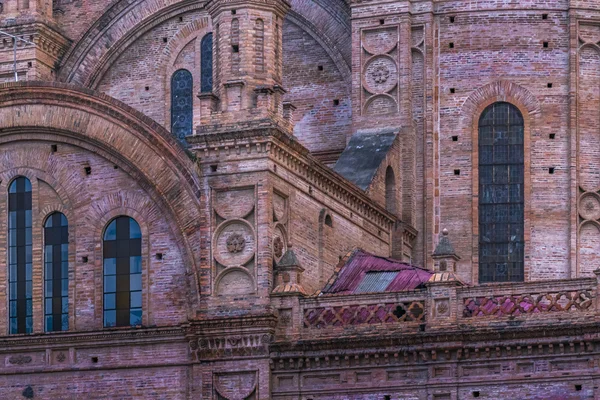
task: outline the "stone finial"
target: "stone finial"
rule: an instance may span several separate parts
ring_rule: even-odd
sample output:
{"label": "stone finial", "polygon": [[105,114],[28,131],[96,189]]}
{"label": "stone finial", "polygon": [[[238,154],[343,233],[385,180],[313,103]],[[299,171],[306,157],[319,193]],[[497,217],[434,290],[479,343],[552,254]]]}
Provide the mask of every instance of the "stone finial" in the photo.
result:
{"label": "stone finial", "polygon": [[461,258],[457,256],[449,237],[449,231],[444,228],[442,232],[442,235],[432,255],[434,262],[434,268],[436,272],[456,272],[456,262]]}
{"label": "stone finial", "polygon": [[302,287],[300,280],[301,280],[301,275],[304,270],[301,266],[293,250],[290,247],[275,267],[276,281],[277,285],[272,292],[273,295],[299,295],[306,296],[307,294],[306,290]]}

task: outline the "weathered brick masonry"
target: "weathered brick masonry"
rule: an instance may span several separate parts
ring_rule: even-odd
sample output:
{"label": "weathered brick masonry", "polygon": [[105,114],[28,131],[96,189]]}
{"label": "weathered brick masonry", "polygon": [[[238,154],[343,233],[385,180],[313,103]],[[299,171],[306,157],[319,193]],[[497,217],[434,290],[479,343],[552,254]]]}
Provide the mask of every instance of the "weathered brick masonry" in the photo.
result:
{"label": "weathered brick masonry", "polygon": [[[0,133],[0,399],[213,399],[217,400],[418,399],[600,399],[600,0],[24,0],[0,0]],[[121,248],[117,276],[126,276],[125,302],[117,296],[115,310],[133,311],[133,274],[140,271],[142,320],[113,327],[109,320],[109,223],[121,215],[132,218],[140,226],[139,254]],[[57,211],[68,220],[62,311],[68,329],[58,332],[46,321],[52,291],[45,223]],[[494,145],[520,146],[509,167],[511,184],[523,177],[509,202],[501,186],[503,169],[490,169],[485,162],[485,112],[507,102],[518,117],[503,130],[494,122]],[[31,182],[30,233],[23,262],[9,230],[21,217],[10,220],[9,187],[18,176]],[[488,280],[485,224],[496,217],[493,233],[501,232],[504,216],[516,227],[499,255],[511,261],[497,263]],[[513,267],[513,254],[522,254],[522,277],[502,282],[502,272]],[[32,319],[29,333],[16,333],[9,321],[20,313]],[[357,254],[373,263],[355,270]],[[489,201],[500,205],[491,216],[484,211]],[[487,163],[502,162],[501,147]],[[489,194],[486,176],[499,188]],[[522,215],[512,207],[522,198]]]}

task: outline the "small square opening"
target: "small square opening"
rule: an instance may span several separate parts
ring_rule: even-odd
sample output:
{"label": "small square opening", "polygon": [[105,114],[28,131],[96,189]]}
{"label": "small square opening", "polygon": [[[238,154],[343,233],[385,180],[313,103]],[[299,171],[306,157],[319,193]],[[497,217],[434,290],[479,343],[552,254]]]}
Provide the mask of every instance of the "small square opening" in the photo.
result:
{"label": "small square opening", "polygon": [[149,91],[150,87],[149,89],[149,86],[145,86],[145,91]]}
{"label": "small square opening", "polygon": [[216,165],[210,165],[210,168],[211,172],[217,172],[218,166]]}
{"label": "small square opening", "polygon": [[548,48],[549,46],[549,42],[543,42],[543,46],[544,48]]}
{"label": "small square opening", "polygon": [[334,99],[333,101],[333,105],[335,106],[339,106],[340,102],[340,100],[338,99]]}
{"label": "small square opening", "polygon": [[166,43],[168,42],[168,38],[164,37],[163,38],[163,42]]}
{"label": "small square opening", "polygon": [[232,9],[231,12],[232,15],[236,15],[236,9]]}
{"label": "small square opening", "polygon": [[452,140],[453,142],[457,142],[458,140],[458,136],[452,136]]}
{"label": "small square opening", "polygon": [[550,135],[549,133],[549,138],[553,140],[554,138],[555,140],[556,134],[552,133]]}
{"label": "small square opening", "polygon": [[480,397],[480,392],[478,391],[473,391],[472,393],[474,398],[475,396],[476,398]]}
{"label": "small square opening", "polygon": [[51,152],[55,153],[56,151],[57,153],[58,148],[56,144],[52,144],[54,145],[51,145]]}
{"label": "small square opening", "polygon": [[318,68],[319,71],[323,71],[324,69],[325,68],[321,65],[319,65]]}
{"label": "small square opening", "polygon": [[582,385],[578,384],[575,385],[575,390],[577,391],[581,391],[582,389]]}
{"label": "small square opening", "polygon": [[553,84],[552,83],[548,83],[547,86],[548,88],[552,88],[553,86]]}
{"label": "small square opening", "polygon": [[454,42],[450,42],[449,44],[449,48],[454,48]]}
{"label": "small square opening", "polygon": [[85,174],[87,175],[91,175],[92,170],[91,167],[87,166],[88,167],[84,167]]}
{"label": "small square opening", "polygon": [[379,21],[380,25],[384,25],[385,24],[385,20],[384,19],[380,19]]}
{"label": "small square opening", "polygon": [[88,256],[83,256],[81,260],[83,264],[84,263],[88,263]]}
{"label": "small square opening", "polygon": [[455,21],[455,16],[451,16],[449,17],[450,23],[454,23]]}
{"label": "small square opening", "polygon": [[543,20],[547,20],[548,18],[548,14],[544,13],[543,15],[542,13],[542,18]]}
{"label": "small square opening", "polygon": [[455,94],[456,91],[455,88],[450,88],[450,92],[451,94]]}
{"label": "small square opening", "polygon": [[156,253],[156,259],[158,260],[162,260],[163,258],[163,253]]}
{"label": "small square opening", "polygon": [[239,45],[232,45],[232,49],[233,53],[239,53]]}
{"label": "small square opening", "polygon": [[457,176],[461,175],[460,174],[460,169],[455,169],[454,171],[454,175]]}
{"label": "small square opening", "polygon": [[98,357],[91,357],[92,364],[93,363],[98,363]]}
{"label": "small square opening", "polygon": [[549,170],[549,174],[554,174],[555,170],[555,169],[554,167],[550,167]]}

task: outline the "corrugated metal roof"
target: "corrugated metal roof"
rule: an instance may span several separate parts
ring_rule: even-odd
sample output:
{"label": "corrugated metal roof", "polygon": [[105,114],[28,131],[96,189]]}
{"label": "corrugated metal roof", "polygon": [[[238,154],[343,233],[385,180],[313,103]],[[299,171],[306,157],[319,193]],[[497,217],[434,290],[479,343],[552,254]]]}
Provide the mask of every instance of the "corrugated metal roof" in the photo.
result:
{"label": "corrugated metal roof", "polygon": [[398,272],[394,271],[386,272],[371,271],[366,273],[363,279],[353,292],[356,293],[365,293],[382,292],[386,290],[386,289],[398,274]]}
{"label": "corrugated metal roof", "polygon": [[[419,289],[429,280],[433,273],[428,270],[421,268],[393,259],[376,256],[359,249],[353,251],[345,263],[341,265],[329,282],[322,291],[322,294],[348,294],[372,292],[392,292]],[[370,275],[374,272],[387,272],[396,274],[392,279],[388,278],[392,275]],[[384,287],[385,279],[390,279],[389,284]]]}

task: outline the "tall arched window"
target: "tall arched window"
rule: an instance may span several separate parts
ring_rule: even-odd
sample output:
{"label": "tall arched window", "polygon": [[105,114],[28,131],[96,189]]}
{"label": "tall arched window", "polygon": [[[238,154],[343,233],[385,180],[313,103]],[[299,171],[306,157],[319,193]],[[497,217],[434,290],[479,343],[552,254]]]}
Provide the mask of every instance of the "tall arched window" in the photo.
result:
{"label": "tall arched window", "polygon": [[397,212],[396,207],[397,196],[396,193],[396,181],[394,172],[391,166],[388,166],[386,171],[385,186],[385,194],[386,210],[394,214]]}
{"label": "tall arched window", "polygon": [[524,280],[524,122],[522,114],[515,106],[504,102],[498,102],[487,107],[482,114],[479,123],[479,272],[480,282],[507,282]]}
{"label": "tall arched window", "polygon": [[203,38],[201,42],[201,93],[209,93],[213,91],[213,34],[208,32]]}
{"label": "tall arched window", "polygon": [[185,142],[186,136],[192,135],[193,129],[193,78],[191,73],[184,69],[180,69],[173,74],[171,82],[171,133],[180,141]]}
{"label": "tall arched window", "polygon": [[31,182],[26,177],[18,177],[11,184],[9,188],[8,208],[9,264],[9,329],[11,334],[28,333],[33,333],[32,302],[32,191]]}
{"label": "tall arched window", "polygon": [[104,296],[104,327],[140,325],[142,321],[142,273],[141,242],[142,237],[140,227],[134,219],[126,216],[121,216],[111,221],[104,232],[103,243]]}
{"label": "tall arched window", "polygon": [[66,217],[61,212],[55,212],[48,217],[44,226],[44,260],[45,266],[44,270],[45,324],[45,329],[47,332],[54,331],[64,331],[69,329],[68,309],[68,222]]}

